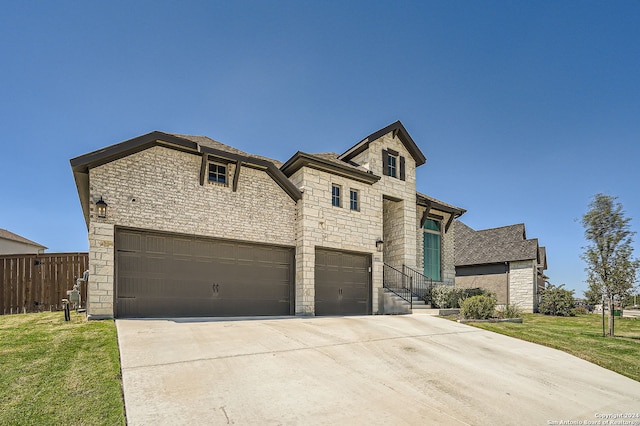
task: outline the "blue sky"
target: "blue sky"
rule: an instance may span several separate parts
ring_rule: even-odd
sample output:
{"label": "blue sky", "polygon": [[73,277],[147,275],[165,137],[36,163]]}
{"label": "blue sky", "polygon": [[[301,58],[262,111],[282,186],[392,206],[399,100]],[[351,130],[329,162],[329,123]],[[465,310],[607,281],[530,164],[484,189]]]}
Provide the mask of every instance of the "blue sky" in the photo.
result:
{"label": "blue sky", "polygon": [[564,283],[581,297],[586,274],[579,256],[585,243],[580,220],[595,192],[618,196],[636,231],[640,229],[639,171],[636,165],[640,156],[640,2],[624,1],[414,1],[375,2],[361,1],[223,1],[7,2],[0,3],[0,183],[0,226],[48,246],[50,252],[88,250],[86,230],[68,159],[154,130],[207,136],[249,152],[285,161],[298,150],[309,152],[344,151],[366,135],[400,119],[429,160],[418,172],[418,190],[468,210],[462,219],[475,230],[525,222],[528,235],[547,247],[551,283]]}

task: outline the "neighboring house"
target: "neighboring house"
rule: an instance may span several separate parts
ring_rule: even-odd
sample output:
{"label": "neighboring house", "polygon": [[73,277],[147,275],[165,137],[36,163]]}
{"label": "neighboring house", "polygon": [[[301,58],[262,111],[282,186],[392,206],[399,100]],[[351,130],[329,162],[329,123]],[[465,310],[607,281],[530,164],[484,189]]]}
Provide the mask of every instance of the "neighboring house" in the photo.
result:
{"label": "neighboring house", "polygon": [[545,247],[539,247],[537,239],[527,239],[524,224],[520,224],[476,231],[460,221],[456,221],[455,254],[456,286],[466,288],[484,288],[496,294],[498,305],[516,304],[529,313],[537,311],[540,295],[548,278],[543,274],[547,268],[546,251]]}
{"label": "neighboring house", "polygon": [[0,255],[7,254],[43,254],[47,247],[16,234],[5,229],[0,229]]}
{"label": "neighboring house", "polygon": [[[272,315],[338,315],[382,313],[383,279],[386,270],[422,272],[437,282],[453,284],[455,279],[454,252],[454,220],[466,211],[416,192],[416,169],[427,160],[399,120],[365,138],[342,154],[330,153],[311,154],[298,152],[284,163],[249,154],[205,137],[153,132],[70,160],[89,234],[89,318],[134,317]],[[99,214],[97,204],[106,203],[106,214]]]}

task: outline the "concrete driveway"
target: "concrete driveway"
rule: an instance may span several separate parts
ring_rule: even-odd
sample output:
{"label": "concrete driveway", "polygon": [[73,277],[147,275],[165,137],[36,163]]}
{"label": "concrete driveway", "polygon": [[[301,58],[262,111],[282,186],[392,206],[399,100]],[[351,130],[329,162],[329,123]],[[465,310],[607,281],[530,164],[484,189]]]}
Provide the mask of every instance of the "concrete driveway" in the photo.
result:
{"label": "concrete driveway", "polygon": [[[559,351],[426,315],[256,319],[117,320],[127,418],[130,425],[168,425],[253,424],[294,425],[298,424],[385,425],[547,425],[570,421],[594,422],[610,420],[602,416],[640,412],[640,383]],[[640,418],[631,418],[626,420],[640,424]]]}

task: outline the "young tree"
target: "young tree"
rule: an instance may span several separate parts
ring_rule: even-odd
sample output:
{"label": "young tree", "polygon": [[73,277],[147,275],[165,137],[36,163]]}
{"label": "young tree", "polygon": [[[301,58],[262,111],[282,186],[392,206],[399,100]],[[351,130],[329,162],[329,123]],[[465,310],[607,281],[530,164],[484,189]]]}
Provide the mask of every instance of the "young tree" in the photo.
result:
{"label": "young tree", "polygon": [[585,229],[585,237],[590,244],[584,248],[582,257],[587,263],[586,270],[588,274],[587,282],[589,286],[589,292],[607,300],[609,312],[609,335],[614,336],[613,302],[615,297],[623,297],[634,285],[640,264],[639,259],[633,259],[632,237],[636,233],[631,231],[629,226],[630,218],[625,217],[621,204],[616,201],[617,197],[600,194],[596,194],[589,206],[589,211],[582,217],[582,223]]}

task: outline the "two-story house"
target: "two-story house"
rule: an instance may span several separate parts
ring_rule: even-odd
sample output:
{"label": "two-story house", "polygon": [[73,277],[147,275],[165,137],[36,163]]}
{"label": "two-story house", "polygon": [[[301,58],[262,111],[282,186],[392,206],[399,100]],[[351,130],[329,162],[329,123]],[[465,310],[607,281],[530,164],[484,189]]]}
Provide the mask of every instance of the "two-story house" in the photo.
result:
{"label": "two-story house", "polygon": [[284,315],[351,315],[383,313],[384,282],[393,270],[402,277],[415,276],[453,285],[455,278],[454,249],[454,220],[466,211],[416,192],[416,169],[427,160],[399,120],[365,138],[343,153],[297,153],[284,163],[244,152],[202,136],[192,136],[153,132],[70,160],[89,234],[88,318],[135,317]]}

